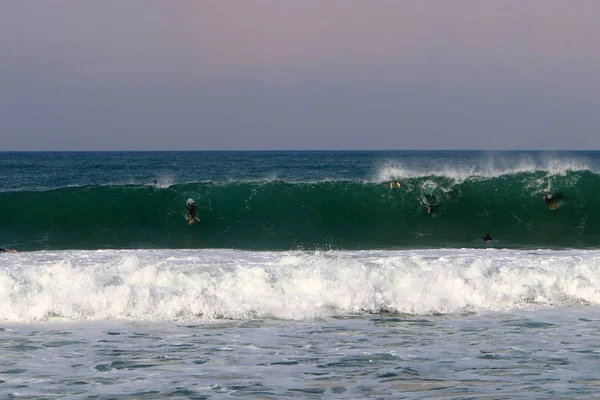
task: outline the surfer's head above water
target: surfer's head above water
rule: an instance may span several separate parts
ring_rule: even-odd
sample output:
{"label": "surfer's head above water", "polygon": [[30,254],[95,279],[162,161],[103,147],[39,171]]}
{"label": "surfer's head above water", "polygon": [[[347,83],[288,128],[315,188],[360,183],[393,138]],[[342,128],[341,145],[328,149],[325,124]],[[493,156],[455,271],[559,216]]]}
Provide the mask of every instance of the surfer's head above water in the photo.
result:
{"label": "surfer's head above water", "polygon": [[195,216],[196,210],[196,206],[193,200],[189,199],[186,203],[186,207],[190,215]]}

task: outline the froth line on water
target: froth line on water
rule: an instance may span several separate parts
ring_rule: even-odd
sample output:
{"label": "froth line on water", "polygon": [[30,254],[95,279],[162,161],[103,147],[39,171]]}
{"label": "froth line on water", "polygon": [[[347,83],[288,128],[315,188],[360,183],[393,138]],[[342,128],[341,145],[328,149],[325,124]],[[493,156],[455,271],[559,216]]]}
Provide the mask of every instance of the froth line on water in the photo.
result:
{"label": "froth line on water", "polygon": [[0,320],[17,322],[42,321],[57,318],[76,320],[119,320],[186,321],[206,319],[242,319],[265,318],[300,320],[357,313],[453,314],[543,307],[561,307],[577,304],[600,305],[600,251],[584,251],[433,250],[425,251],[256,252],[223,250],[149,250],[127,251],[92,251],[28,252],[0,258]]}
{"label": "froth line on water", "polygon": [[488,153],[487,156],[462,159],[459,156],[435,159],[428,163],[410,162],[404,159],[391,158],[380,162],[375,169],[373,182],[383,182],[396,179],[422,178],[430,176],[451,179],[459,183],[471,179],[482,179],[525,174],[541,174],[549,178],[566,175],[567,173],[588,172],[595,174],[600,173],[599,164],[583,156],[567,156],[547,153],[535,155],[525,153],[508,155],[509,154]]}

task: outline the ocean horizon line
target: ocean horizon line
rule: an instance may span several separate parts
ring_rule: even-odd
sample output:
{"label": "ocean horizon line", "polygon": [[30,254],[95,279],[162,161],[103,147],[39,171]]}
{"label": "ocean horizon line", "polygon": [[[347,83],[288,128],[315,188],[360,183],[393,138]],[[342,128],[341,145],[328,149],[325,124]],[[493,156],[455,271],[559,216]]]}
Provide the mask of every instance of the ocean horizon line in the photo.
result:
{"label": "ocean horizon line", "polygon": [[143,150],[139,149],[135,150],[128,149],[118,150],[0,150],[0,154],[29,153],[279,153],[283,152],[290,153],[316,153],[339,152],[357,153],[364,152],[478,152],[501,153],[535,152],[542,153],[565,153],[588,152],[599,152],[600,149],[422,149],[412,148],[410,149],[263,149],[254,149],[250,150],[238,149],[233,149],[229,150],[223,149],[197,150]]}

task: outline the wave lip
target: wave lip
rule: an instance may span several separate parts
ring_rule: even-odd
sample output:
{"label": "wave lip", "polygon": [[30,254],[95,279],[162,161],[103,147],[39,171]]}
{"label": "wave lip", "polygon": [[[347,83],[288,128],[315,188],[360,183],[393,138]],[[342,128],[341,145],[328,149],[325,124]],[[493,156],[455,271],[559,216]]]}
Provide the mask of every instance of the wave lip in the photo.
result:
{"label": "wave lip", "polygon": [[563,176],[570,172],[588,171],[596,174],[600,174],[600,169],[586,158],[573,156],[565,157],[546,155],[535,157],[524,154],[517,158],[513,156],[504,158],[496,155],[460,163],[453,159],[446,162],[442,160],[432,164],[411,163],[406,161],[388,160],[382,163],[377,169],[374,175],[374,182],[383,182],[398,179],[406,179],[428,177],[439,177],[448,178],[460,183],[473,178],[496,178],[501,176],[541,172],[549,176]]}
{"label": "wave lip", "polygon": [[177,250],[109,251],[80,251],[19,253],[17,257],[3,259],[0,271],[0,320],[16,322],[41,321],[59,317],[74,320],[126,319],[130,320],[179,321],[222,318],[233,319],[269,318],[302,320],[337,315],[390,312],[408,314],[460,313],[561,306],[576,304],[600,304],[600,251],[572,252],[540,251],[536,252],[487,250],[472,251],[464,250],[323,252],[255,252],[220,250],[185,251]]}

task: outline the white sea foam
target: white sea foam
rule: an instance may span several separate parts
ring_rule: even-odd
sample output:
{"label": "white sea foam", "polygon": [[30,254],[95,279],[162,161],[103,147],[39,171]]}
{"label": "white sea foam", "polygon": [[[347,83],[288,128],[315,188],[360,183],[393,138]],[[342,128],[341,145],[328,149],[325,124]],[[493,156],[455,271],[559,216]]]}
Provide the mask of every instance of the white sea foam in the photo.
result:
{"label": "white sea foam", "polygon": [[548,154],[534,157],[524,154],[517,157],[513,156],[504,158],[498,155],[489,155],[488,157],[479,159],[475,162],[467,162],[458,165],[455,158],[447,163],[443,163],[443,158],[436,160],[435,164],[422,165],[418,163],[410,163],[405,160],[401,161],[389,160],[383,161],[375,171],[373,180],[379,182],[387,181],[395,179],[435,176],[444,177],[460,182],[473,178],[490,178],[514,174],[530,172],[545,172],[548,176],[563,175],[571,171],[583,171],[600,172],[597,167],[583,157],[559,157]]}
{"label": "white sea foam", "polygon": [[0,260],[0,321],[37,321],[55,317],[78,320],[121,319],[165,321],[225,318],[244,319],[253,317],[291,319],[297,320],[350,313],[391,311],[411,314],[456,313],[555,306],[577,303],[600,304],[600,251],[542,251],[534,253],[525,251],[490,250],[371,251],[314,253],[302,252],[256,252],[221,250],[151,250],[125,251],[108,250],[100,251],[29,252],[3,256]]}

